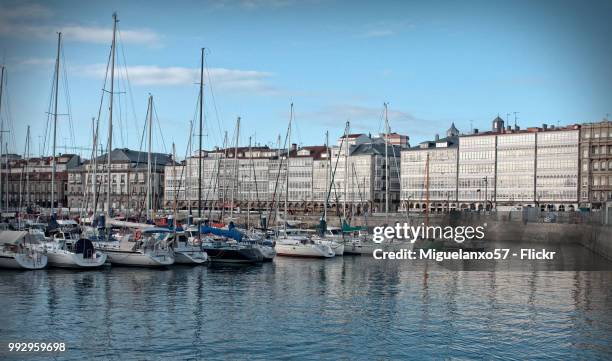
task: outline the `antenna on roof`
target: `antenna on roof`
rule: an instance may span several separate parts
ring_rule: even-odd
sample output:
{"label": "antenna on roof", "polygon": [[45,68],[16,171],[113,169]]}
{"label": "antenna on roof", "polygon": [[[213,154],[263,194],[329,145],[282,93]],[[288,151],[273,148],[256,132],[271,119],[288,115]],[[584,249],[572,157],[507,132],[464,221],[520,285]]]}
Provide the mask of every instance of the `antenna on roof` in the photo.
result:
{"label": "antenna on roof", "polygon": [[514,114],[514,125],[516,129],[517,123],[517,118],[518,120],[517,114],[519,114],[519,112],[513,112]]}
{"label": "antenna on roof", "polygon": [[470,132],[472,135],[473,131],[473,122],[474,121],[470,120]]}

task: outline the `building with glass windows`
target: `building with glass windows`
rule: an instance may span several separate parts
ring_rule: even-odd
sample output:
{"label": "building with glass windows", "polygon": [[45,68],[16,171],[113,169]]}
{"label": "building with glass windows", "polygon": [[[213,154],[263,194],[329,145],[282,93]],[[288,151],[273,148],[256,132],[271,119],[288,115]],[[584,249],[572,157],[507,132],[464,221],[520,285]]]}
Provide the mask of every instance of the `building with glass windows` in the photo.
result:
{"label": "building with glass windows", "polygon": [[599,209],[603,208],[606,202],[612,200],[612,122],[606,119],[600,122],[583,124],[581,128],[580,147],[580,169],[581,173],[580,188],[580,206],[586,208]]}
{"label": "building with glass windows", "polygon": [[458,188],[457,195],[458,209],[485,209],[485,204],[490,208],[491,202],[495,200],[496,166],[497,157],[496,159],[497,134],[480,134],[476,129],[473,135],[459,137],[459,146],[458,177],[457,182]]}
{"label": "building with glass windows", "polygon": [[422,142],[420,146],[402,151],[401,184],[402,209],[423,210],[428,204],[431,212],[454,210],[473,210],[490,209],[500,206],[514,206],[537,207],[546,210],[569,210],[578,207],[579,151],[579,139],[580,127],[576,125],[562,128],[543,126],[524,129],[504,127],[504,120],[497,116],[492,123],[492,131],[480,132],[476,129],[471,134],[460,136],[454,125],[448,131],[448,138],[430,142]]}
{"label": "building with glass windows", "polygon": [[401,202],[400,211],[425,211],[428,205],[431,212],[439,212],[457,209],[457,180],[458,158],[458,132],[453,124],[447,132],[446,138],[422,142],[418,146],[402,151],[401,156]]}

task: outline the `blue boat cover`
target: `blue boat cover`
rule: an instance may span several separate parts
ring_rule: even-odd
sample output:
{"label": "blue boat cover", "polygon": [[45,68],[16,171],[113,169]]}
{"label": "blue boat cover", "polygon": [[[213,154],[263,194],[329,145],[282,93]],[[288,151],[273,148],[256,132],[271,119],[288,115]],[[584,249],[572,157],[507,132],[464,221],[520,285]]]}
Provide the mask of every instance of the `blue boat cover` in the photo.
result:
{"label": "blue boat cover", "polygon": [[224,237],[233,239],[237,241],[242,241],[243,235],[237,230],[232,221],[228,226],[228,230],[226,230],[209,226],[207,221],[201,228],[200,232],[203,234],[211,234]]}

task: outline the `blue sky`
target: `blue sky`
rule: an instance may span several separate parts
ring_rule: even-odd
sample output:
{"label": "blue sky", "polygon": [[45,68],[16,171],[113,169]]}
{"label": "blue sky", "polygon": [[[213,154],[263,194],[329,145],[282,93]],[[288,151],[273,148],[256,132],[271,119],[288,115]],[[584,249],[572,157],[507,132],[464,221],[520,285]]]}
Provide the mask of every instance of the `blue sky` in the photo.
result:
{"label": "blue sky", "polygon": [[[19,2],[0,0],[0,54],[7,68],[7,84],[1,117],[11,132],[8,150],[23,153],[26,125],[32,125],[32,152],[38,155],[47,125],[57,31],[63,31],[67,86],[60,86],[60,114],[70,113],[72,120],[62,114],[58,130],[58,145],[91,147],[91,118],[97,115],[110,41],[113,10],[118,12],[121,41],[118,57],[121,71],[113,145],[138,149],[149,92],[154,96],[158,122],[153,149],[170,153],[171,143],[176,141],[178,157],[184,156],[189,130],[189,120],[194,119],[197,102],[200,48],[206,46],[209,75],[206,81],[206,148],[221,144],[224,129],[232,135],[236,116],[242,116],[241,144],[246,145],[250,135],[263,144],[275,141],[278,134],[285,132],[291,102],[295,103],[294,141],[304,144],[322,144],[327,129],[335,141],[348,118],[354,132],[380,133],[383,102],[389,102],[391,130],[410,135],[412,144],[444,132],[453,120],[461,131],[468,131],[471,126],[487,130],[493,117],[519,111],[519,125],[562,124],[600,120],[612,111],[612,1],[589,1],[439,1],[417,2],[404,1],[262,0],[193,2],[181,1],[103,1],[86,3],[73,1]],[[101,140],[105,143],[108,112],[101,113]],[[131,87],[126,88],[125,63]]]}

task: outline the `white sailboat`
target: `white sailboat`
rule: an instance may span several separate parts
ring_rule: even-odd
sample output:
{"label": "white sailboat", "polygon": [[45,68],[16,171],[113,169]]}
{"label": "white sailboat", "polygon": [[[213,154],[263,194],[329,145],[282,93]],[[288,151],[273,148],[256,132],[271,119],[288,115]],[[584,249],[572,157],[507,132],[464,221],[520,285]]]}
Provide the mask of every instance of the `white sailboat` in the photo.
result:
{"label": "white sailboat", "polygon": [[343,256],[345,248],[345,245],[343,241],[341,228],[335,227],[327,227],[326,231],[324,232],[322,236],[314,236],[313,241],[328,245],[334,252],[336,256]]}
{"label": "white sailboat", "polygon": [[28,232],[24,231],[13,231],[5,230],[0,232],[0,268],[24,269],[31,270],[46,268],[48,260],[46,255],[39,248],[40,244],[32,239]]}
{"label": "white sailboat", "polygon": [[142,230],[138,230],[133,234],[126,234],[117,241],[103,242],[96,243],[95,246],[108,255],[108,259],[112,265],[129,266],[154,267],[162,267],[172,265],[175,261],[174,253],[170,245],[172,232],[170,229],[150,227]]}
{"label": "white sailboat", "polygon": [[[196,245],[187,238],[183,232],[176,232],[177,225],[175,216],[177,213],[177,199],[180,188],[174,191],[174,205],[173,214],[168,217],[169,222],[172,226],[173,230],[172,244],[171,246],[174,252],[175,259],[175,263],[182,264],[203,264],[209,260],[206,252],[202,249],[201,245]],[[173,149],[173,164],[172,171],[173,179],[177,179],[175,163],[176,164],[175,144],[173,143],[172,147]]]}
{"label": "white sailboat", "polygon": [[293,116],[293,102],[291,105],[289,123],[287,133],[287,147],[285,183],[285,204],[283,224],[283,229],[279,234],[277,239],[275,248],[278,256],[305,257],[328,258],[336,256],[334,252],[329,245],[316,242],[312,237],[297,235],[290,235],[290,232],[287,228],[289,185],[289,166],[291,147],[291,127]]}
{"label": "white sailboat", "polygon": [[82,268],[87,269],[100,267],[104,265],[107,259],[107,255],[95,248],[90,240],[83,238],[77,240],[68,238],[70,239],[58,239],[48,242],[44,246],[48,260],[48,264],[50,267],[73,268]]}
{"label": "white sailboat", "polygon": [[302,257],[325,258],[330,258],[336,256],[329,244],[325,244],[314,237],[305,230],[293,229],[285,229],[279,231],[279,235],[276,241],[275,249],[278,256]]}
{"label": "white sailboat", "polygon": [[208,256],[206,252],[202,250],[201,245],[196,245],[193,240],[186,236],[184,232],[177,232],[174,237],[174,240],[172,246],[174,252],[175,260],[175,264],[203,264],[209,261]]}

